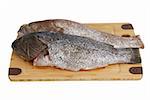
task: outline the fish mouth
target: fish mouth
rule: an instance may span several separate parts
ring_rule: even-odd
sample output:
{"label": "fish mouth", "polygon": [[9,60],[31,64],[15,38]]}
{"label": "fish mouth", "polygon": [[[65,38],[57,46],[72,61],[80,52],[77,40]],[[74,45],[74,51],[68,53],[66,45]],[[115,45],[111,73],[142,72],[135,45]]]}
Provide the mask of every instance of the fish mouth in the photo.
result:
{"label": "fish mouth", "polygon": [[17,39],[14,41],[13,42],[11,46],[14,51],[16,51],[18,48],[20,44],[19,40],[20,42],[20,38],[18,39]]}

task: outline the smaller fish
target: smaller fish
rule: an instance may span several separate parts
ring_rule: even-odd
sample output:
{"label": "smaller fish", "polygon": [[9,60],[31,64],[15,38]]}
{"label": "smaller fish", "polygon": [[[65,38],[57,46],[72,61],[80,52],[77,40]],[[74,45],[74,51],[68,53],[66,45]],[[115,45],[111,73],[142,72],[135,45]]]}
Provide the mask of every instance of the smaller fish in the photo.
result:
{"label": "smaller fish", "polygon": [[142,41],[138,35],[136,36],[127,37],[123,37],[119,36],[104,32],[98,31],[96,30],[79,23],[73,21],[61,19],[54,19],[52,20],[48,20],[33,22],[28,24],[22,25],[18,31],[18,33],[19,37],[20,37],[26,34],[37,32],[44,32],[46,31],[51,32],[68,34],[73,35],[81,36],[90,38],[100,42],[104,42],[104,43],[112,45],[116,48],[144,48],[144,45]]}
{"label": "smaller fish", "polygon": [[125,49],[120,49],[115,48],[111,45],[97,41],[94,40],[89,38],[72,35],[58,33],[44,32],[36,32],[38,33],[33,33],[25,35],[20,38],[15,40],[12,44],[12,47],[17,55],[28,61],[33,61],[33,65],[36,66],[54,66],[63,69],[74,71],[84,70],[88,70],[103,67],[105,67],[111,64],[126,63],[140,63],[141,61],[140,56],[139,58],[139,53],[138,49],[129,49],[131,48]]}

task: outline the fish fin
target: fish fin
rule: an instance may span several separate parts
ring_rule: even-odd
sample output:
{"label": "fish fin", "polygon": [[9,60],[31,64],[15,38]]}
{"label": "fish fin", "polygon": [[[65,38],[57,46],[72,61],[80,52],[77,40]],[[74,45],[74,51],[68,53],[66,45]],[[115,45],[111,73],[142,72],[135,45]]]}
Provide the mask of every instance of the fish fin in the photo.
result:
{"label": "fish fin", "polygon": [[144,43],[142,41],[140,37],[140,35],[136,35],[135,37],[139,40],[139,43],[141,43],[140,48],[143,49],[144,49]]}
{"label": "fish fin", "polygon": [[131,46],[131,48],[139,48],[144,49],[144,44],[141,39],[140,36],[141,35],[136,35],[131,37],[130,36],[131,40],[129,41],[133,41],[130,43],[134,46]]}
{"label": "fish fin", "polygon": [[132,56],[130,60],[132,64],[133,62],[133,64],[136,63],[141,63],[141,59],[139,51],[139,49],[131,49],[132,51]]}
{"label": "fish fin", "polygon": [[41,54],[33,60],[33,66],[54,66],[51,61],[51,59],[48,53],[47,55],[45,52],[41,52],[43,53],[39,53]]}
{"label": "fish fin", "polygon": [[[122,40],[121,40],[121,43],[120,40],[118,42],[120,42],[119,44],[118,43],[114,44],[114,48],[141,48],[141,49],[144,49],[144,43],[142,41],[139,35],[136,35],[136,36],[130,36],[130,35],[122,35]],[[120,38],[121,39],[121,38]],[[117,40],[116,40],[117,41]]]}
{"label": "fish fin", "polygon": [[132,64],[141,63],[141,59],[140,55],[139,50],[138,48],[121,48],[117,49],[118,51],[119,63],[125,63]]}

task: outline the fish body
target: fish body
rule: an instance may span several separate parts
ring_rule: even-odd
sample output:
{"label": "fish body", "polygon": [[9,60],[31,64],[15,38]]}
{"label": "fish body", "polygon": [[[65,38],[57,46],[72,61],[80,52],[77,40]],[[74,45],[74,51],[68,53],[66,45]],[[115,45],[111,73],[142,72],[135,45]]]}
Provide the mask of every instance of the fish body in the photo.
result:
{"label": "fish body", "polygon": [[35,32],[37,33],[33,33],[25,35],[19,38],[13,42],[12,47],[16,53],[17,54],[24,59],[29,61],[33,61],[33,65],[36,66],[55,66],[59,68],[74,71],[78,71],[82,69],[85,70],[93,69],[97,68],[104,67],[110,64],[123,63],[140,63],[140,58],[138,55],[138,49],[129,49],[131,48],[125,49],[118,49],[113,47],[112,45],[97,41],[94,40],[90,38],[73,35],[59,33],[45,32]]}
{"label": "fish body", "polygon": [[20,27],[19,32],[18,30],[19,37],[24,36],[22,35],[27,34],[35,32],[44,32],[46,31],[51,32],[55,32],[67,34],[80,36],[87,37],[100,42],[105,42],[103,43],[109,44],[115,47],[116,48],[144,48],[143,42],[141,40],[139,36],[123,37],[114,35],[109,33],[97,31],[97,30],[90,28],[82,24],[72,21],[60,19],[55,19],[53,20],[47,20],[34,22],[27,24],[24,25]]}

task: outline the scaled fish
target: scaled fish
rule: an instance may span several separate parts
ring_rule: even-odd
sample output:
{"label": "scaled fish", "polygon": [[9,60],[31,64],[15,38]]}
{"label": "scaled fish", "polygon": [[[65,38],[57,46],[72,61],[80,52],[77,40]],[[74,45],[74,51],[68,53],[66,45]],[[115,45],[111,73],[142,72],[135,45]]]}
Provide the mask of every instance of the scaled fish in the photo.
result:
{"label": "scaled fish", "polygon": [[18,32],[19,37],[24,36],[22,35],[27,34],[35,32],[46,32],[44,31],[53,32],[57,32],[66,34],[75,35],[79,36],[88,37],[95,40],[106,43],[112,45],[116,48],[144,48],[144,46],[139,36],[124,37],[118,36],[104,32],[101,32],[94,29],[88,27],[82,24],[72,21],[60,19],[55,19],[53,20],[47,20],[34,22],[27,24],[21,26]]}
{"label": "scaled fish", "polygon": [[138,49],[124,48],[125,49],[115,48],[111,45],[91,39],[90,38],[73,35],[57,33],[47,32],[37,32],[35,33],[31,33],[23,36],[17,39],[12,43],[12,47],[17,55],[18,55],[24,59],[29,61],[33,61],[33,65],[36,66],[54,66],[59,68],[73,71],[86,70],[98,68],[108,66],[106,65],[121,63],[140,63],[141,61],[140,56],[139,58],[139,53]]}

